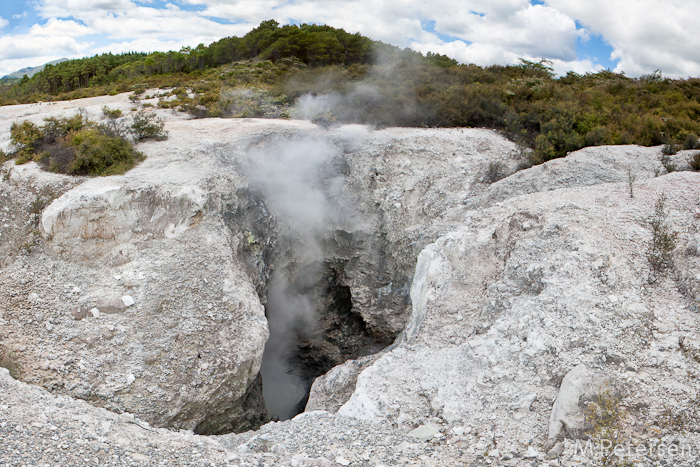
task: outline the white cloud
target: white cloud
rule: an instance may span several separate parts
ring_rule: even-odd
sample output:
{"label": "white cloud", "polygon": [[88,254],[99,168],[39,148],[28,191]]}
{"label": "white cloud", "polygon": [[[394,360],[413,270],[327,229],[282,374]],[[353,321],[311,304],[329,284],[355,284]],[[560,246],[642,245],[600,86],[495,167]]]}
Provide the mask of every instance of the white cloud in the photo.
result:
{"label": "white cloud", "polygon": [[28,14],[27,11],[24,11],[20,14],[14,14],[11,18],[16,20],[19,19],[27,18]]}
{"label": "white cloud", "polygon": [[174,41],[162,41],[155,39],[146,39],[148,38],[131,41],[117,42],[95,48],[91,50],[91,53],[96,54],[111,53],[116,54],[130,52],[150,52],[163,51],[180,50],[183,46],[188,45],[184,42]]}
{"label": "white cloud", "polygon": [[[294,2],[240,0],[234,3],[226,0],[182,0],[189,4],[205,7],[204,14],[218,17],[243,20],[249,24],[256,24],[263,20],[273,18],[284,24],[292,21],[322,23],[343,28],[349,32],[359,32],[369,37],[403,47],[409,46],[424,52],[430,51],[449,54],[460,61],[479,63],[509,63],[520,57],[543,57],[568,61],[576,60],[575,41],[580,32],[571,18],[552,8],[540,5],[533,6],[526,0],[438,0],[427,2],[420,0],[353,0],[343,1],[301,0]],[[434,23],[436,32],[468,42],[441,41],[436,34],[422,28],[426,24]]]}
{"label": "white cloud", "polygon": [[30,34],[38,36],[54,36],[77,37],[94,33],[96,31],[86,26],[71,20],[63,20],[52,18],[44,25],[35,24],[31,27]]}
{"label": "white cloud", "polygon": [[62,18],[73,17],[77,19],[86,15],[91,16],[105,12],[110,12],[116,14],[121,14],[136,6],[131,0],[39,0],[37,8],[39,14],[44,18]]}
{"label": "white cloud", "polygon": [[584,74],[590,72],[596,72],[604,70],[605,67],[590,60],[582,60],[564,61],[554,59],[556,60],[552,60],[552,67],[556,75],[566,75],[570,71],[580,74]]}
{"label": "white cloud", "polygon": [[200,42],[211,42],[226,36],[234,35],[248,30],[248,28],[235,25],[222,24],[200,16],[195,16],[190,12],[174,7],[163,9],[137,7],[119,16],[105,15],[90,19],[88,24],[111,38],[120,39],[129,39],[158,38],[162,40],[184,40],[189,43]]}
{"label": "white cloud", "polygon": [[513,52],[507,51],[500,47],[495,45],[474,43],[470,44],[460,41],[453,41],[444,43],[415,43],[411,44],[411,48],[425,54],[429,52],[437,53],[449,56],[463,63],[467,63],[482,66],[487,66],[496,63],[504,64],[517,62],[519,55]]}
{"label": "white cloud", "polygon": [[91,45],[87,43],[79,43],[74,39],[69,37],[61,36],[47,37],[49,36],[35,36],[26,34],[26,35],[5,36],[0,38],[0,61],[3,69],[7,68],[5,60],[12,60],[31,59],[31,62],[37,61],[39,57],[49,56],[53,59],[65,56],[73,57],[81,54]]}
{"label": "white cloud", "polygon": [[666,0],[590,0],[583,2],[576,0],[547,0],[547,4],[578,21],[594,33],[602,36],[613,48],[612,58],[620,61],[615,71],[619,72],[623,71],[630,76],[636,76],[660,69],[668,76],[700,76],[700,37],[697,33],[697,20],[700,16],[700,3],[696,1]]}
{"label": "white cloud", "polygon": [[9,24],[9,21],[1,17],[0,18],[0,30]]}
{"label": "white cloud", "polygon": [[88,42],[79,42],[75,38],[92,32],[90,29],[74,21],[51,19],[43,25],[35,25],[31,27],[28,33],[0,36],[0,77],[29,66],[37,66],[61,57],[76,58],[86,55],[92,43]]}

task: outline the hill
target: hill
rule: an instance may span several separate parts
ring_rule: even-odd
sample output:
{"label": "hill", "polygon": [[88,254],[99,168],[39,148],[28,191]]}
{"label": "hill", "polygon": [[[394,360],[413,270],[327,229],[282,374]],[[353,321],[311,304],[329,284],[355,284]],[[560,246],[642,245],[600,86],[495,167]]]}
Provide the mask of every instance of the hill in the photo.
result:
{"label": "hill", "polygon": [[15,79],[17,80],[21,79],[25,74],[30,78],[34,76],[37,73],[41,71],[48,65],[55,65],[69,60],[66,58],[61,58],[36,67],[26,67],[22,69],[4,76],[0,80],[11,80]]}
{"label": "hill", "polygon": [[[658,72],[635,79],[608,70],[580,75],[572,72],[556,78],[548,62],[521,61],[518,65],[481,67],[459,63],[445,56],[405,50],[332,27],[306,24],[281,26],[276,21],[265,21],[243,37],[227,37],[211,44],[167,52],[108,54],[50,65],[25,82],[0,87],[1,105],[82,98],[133,91],[135,101],[147,86],[168,89],[159,106],[186,111],[197,117],[302,117],[326,124],[354,122],[382,127],[478,127],[496,129],[532,155],[526,164],[538,164],[588,146],[631,144],[647,146],[664,145],[667,156],[680,149],[700,149],[700,78],[669,80]],[[299,110],[290,114],[286,109]]]}

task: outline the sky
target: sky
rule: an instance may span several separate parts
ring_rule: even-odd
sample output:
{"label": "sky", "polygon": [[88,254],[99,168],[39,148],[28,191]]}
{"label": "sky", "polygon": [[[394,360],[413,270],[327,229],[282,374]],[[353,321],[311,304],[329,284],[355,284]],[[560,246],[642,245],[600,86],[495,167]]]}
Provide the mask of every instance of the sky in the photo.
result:
{"label": "sky", "polygon": [[482,65],[518,63],[520,58],[534,61],[549,60],[557,74],[593,72],[606,69],[636,77],[659,70],[667,77],[700,76],[700,35],[695,30],[700,13],[700,0],[298,0],[0,0],[0,76],[31,66],[37,66],[59,58],[77,58],[105,53],[168,51],[209,43],[228,36],[242,36],[265,20],[274,19],[283,24],[325,24],[401,47],[447,55],[463,63]]}

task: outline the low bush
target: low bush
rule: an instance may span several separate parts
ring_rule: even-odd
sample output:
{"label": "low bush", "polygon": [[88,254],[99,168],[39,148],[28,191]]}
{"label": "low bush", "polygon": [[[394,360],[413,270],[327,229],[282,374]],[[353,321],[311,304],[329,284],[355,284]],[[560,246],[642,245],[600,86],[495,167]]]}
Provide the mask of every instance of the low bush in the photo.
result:
{"label": "low bush", "polygon": [[653,213],[647,222],[651,230],[652,237],[648,244],[646,256],[650,267],[650,274],[649,278],[650,282],[654,282],[668,270],[674,267],[674,263],[672,254],[676,246],[677,233],[671,229],[667,222],[668,214],[666,210],[666,206],[667,198],[663,193],[657,200]]}
{"label": "low bush", "polygon": [[664,155],[661,159],[661,162],[667,173],[671,173],[677,171],[678,167],[668,155]]}
{"label": "low bush", "polygon": [[692,169],[696,171],[700,171],[700,152],[696,152],[691,156],[689,160],[689,164]]}
{"label": "low bush", "polygon": [[15,149],[16,163],[21,164],[30,161],[36,149],[36,146],[43,137],[44,133],[37,125],[29,121],[24,121],[20,123],[13,122],[11,126],[11,142]]}
{"label": "low bush", "polygon": [[133,135],[136,141],[141,141],[151,139],[159,141],[167,139],[168,135],[167,131],[164,130],[164,122],[154,113],[150,112],[140,111],[133,118],[133,122],[130,131]]}
{"label": "low bush", "polygon": [[144,158],[142,154],[136,151],[127,140],[102,134],[99,129],[90,127],[69,134],[66,139],[67,146],[74,149],[74,156],[67,173],[78,175],[97,175],[104,176],[124,173]]}
{"label": "low bush", "polygon": [[72,117],[60,118],[47,118],[44,125],[40,127],[28,121],[13,124],[11,128],[11,139],[16,152],[9,154],[20,164],[33,160],[46,170],[65,174],[99,176],[121,174],[133,167],[145,157],[125,138],[127,129],[115,119],[111,119],[107,124],[96,124],[85,119],[80,113]]}
{"label": "low bush", "polygon": [[114,120],[115,119],[122,117],[122,111],[119,109],[110,109],[106,106],[105,105],[102,109],[103,114],[106,118]]}
{"label": "low bush", "polygon": [[505,165],[500,161],[491,161],[486,169],[485,174],[483,179],[485,183],[489,184],[494,183],[506,177],[507,176],[506,169]]}
{"label": "low bush", "polygon": [[673,144],[665,144],[662,149],[662,154],[665,156],[669,156],[674,155],[677,153],[677,149],[675,145]]}

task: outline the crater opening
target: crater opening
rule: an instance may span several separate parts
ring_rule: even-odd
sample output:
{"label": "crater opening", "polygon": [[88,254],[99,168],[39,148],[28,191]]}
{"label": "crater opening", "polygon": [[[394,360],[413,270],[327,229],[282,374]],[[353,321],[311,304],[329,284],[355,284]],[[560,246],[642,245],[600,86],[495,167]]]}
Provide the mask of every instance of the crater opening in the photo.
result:
{"label": "crater opening", "polygon": [[270,285],[266,310],[270,331],[270,337],[265,348],[261,370],[263,385],[263,395],[269,414],[276,420],[287,420],[304,411],[313,380],[346,361],[379,352],[391,343],[391,339],[371,335],[361,316],[353,312],[351,288],[344,284],[344,261],[318,261],[299,265],[290,264],[274,273]]}
{"label": "crater opening", "polygon": [[405,308],[403,286],[395,287],[405,282],[394,254],[387,259],[381,217],[359,202],[358,188],[349,183],[350,165],[345,154],[328,141],[300,136],[257,140],[246,150],[248,159],[242,164],[249,178],[249,186],[238,190],[229,202],[231,208],[224,218],[235,237],[239,255],[244,261],[265,309],[270,335],[265,347],[260,372],[263,388],[256,387],[259,401],[264,401],[264,419],[287,420],[304,411],[314,379],[346,361],[377,353],[392,343],[400,330],[367,312],[369,306],[377,306],[377,313],[386,315],[386,320],[396,320]]}

